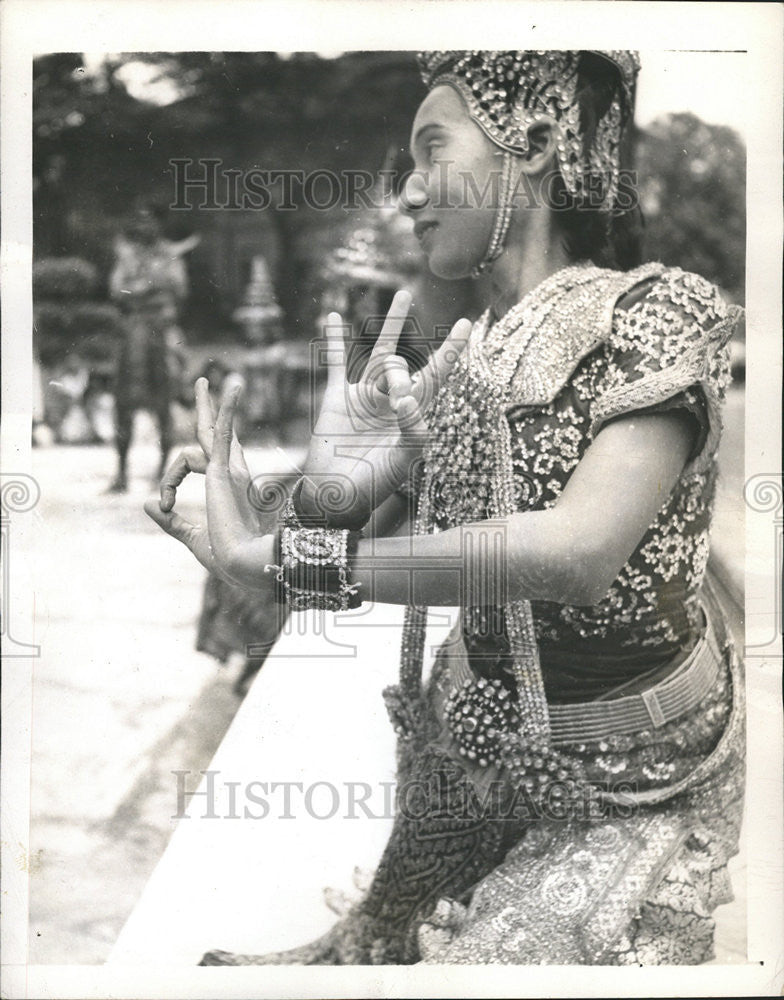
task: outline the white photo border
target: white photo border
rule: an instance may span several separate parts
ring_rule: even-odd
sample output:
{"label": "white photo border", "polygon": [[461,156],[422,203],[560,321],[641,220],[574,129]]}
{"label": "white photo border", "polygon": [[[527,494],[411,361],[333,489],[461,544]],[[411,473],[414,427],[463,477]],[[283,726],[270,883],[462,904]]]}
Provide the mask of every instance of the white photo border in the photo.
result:
{"label": "white photo border", "polygon": [[[512,37],[519,47],[744,50],[748,53],[747,319],[746,480],[765,475],[781,492],[780,437],[781,395],[781,244],[782,6],[763,3],[667,3],[588,0],[522,2],[511,0],[166,0],[6,0],[2,5],[2,134],[3,419],[0,428],[4,482],[30,473],[32,193],[32,58],[51,51],[306,50],[504,48]],[[28,885],[25,863],[29,829],[30,722],[34,660],[8,659],[3,663],[3,979],[3,997],[122,997],[613,996],[780,995],[784,978],[782,755],[779,648],[748,662],[749,713],[747,831],[748,855],[748,963],[744,965],[646,968],[540,967],[306,967],[137,969],[114,966],[27,966]],[[772,520],[782,512],[747,516],[747,614],[747,643],[777,622]],[[19,624],[20,637],[34,642],[32,568],[23,555],[31,550],[36,514],[30,510],[13,516],[14,571],[6,620]]]}

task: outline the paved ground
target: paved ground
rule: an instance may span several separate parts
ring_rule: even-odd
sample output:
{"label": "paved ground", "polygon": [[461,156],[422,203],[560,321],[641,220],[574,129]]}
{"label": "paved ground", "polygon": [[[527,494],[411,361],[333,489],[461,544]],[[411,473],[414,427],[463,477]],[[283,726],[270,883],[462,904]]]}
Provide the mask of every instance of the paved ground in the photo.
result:
{"label": "paved ground", "polygon": [[[183,547],[163,535],[141,510],[155,466],[155,449],[143,443],[133,453],[131,491],[125,496],[103,495],[115,461],[110,449],[102,447],[56,447],[34,451],[34,472],[42,488],[36,513],[39,524],[36,593],[37,636],[43,655],[34,665],[33,754],[30,913],[30,961],[44,963],[99,963],[104,960],[172,833],[175,807],[173,768],[206,768],[240,703],[231,690],[239,663],[222,668],[213,659],[194,650],[195,629],[205,574]],[[254,471],[281,464],[281,456],[269,451],[251,453]],[[195,478],[184,491],[184,505],[196,508],[200,484]]]}
{"label": "paved ground", "polygon": [[[172,833],[175,802],[171,770],[206,768],[239,704],[231,689],[238,664],[224,668],[192,648],[204,574],[183,548],[162,536],[141,510],[155,464],[155,453],[148,441],[133,450],[131,493],[120,498],[101,494],[113,470],[112,452],[102,447],[36,449],[33,470],[41,485],[36,593],[38,635],[43,657],[34,666],[33,770],[31,831],[30,962],[44,964],[103,963]],[[743,549],[741,500],[742,399],[735,395],[730,402],[716,540],[725,567],[742,582]],[[720,911],[723,961],[744,960],[745,871],[740,861],[735,879],[739,902]],[[285,468],[278,452],[250,452],[253,471]],[[182,503],[195,509],[200,487],[195,480],[184,491]]]}

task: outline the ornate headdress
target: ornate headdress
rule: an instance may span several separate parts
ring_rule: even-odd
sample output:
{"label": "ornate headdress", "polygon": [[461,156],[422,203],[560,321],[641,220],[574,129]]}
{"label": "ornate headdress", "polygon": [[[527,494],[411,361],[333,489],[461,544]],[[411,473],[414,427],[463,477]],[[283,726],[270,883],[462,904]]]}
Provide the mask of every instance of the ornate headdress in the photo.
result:
{"label": "ornate headdress", "polygon": [[[597,123],[594,138],[587,149],[581,130],[578,82],[581,51],[437,51],[420,53],[418,58],[423,79],[429,89],[440,84],[451,85],[463,97],[471,117],[506,154],[505,175],[511,173],[509,156],[526,154],[528,147],[528,127],[548,116],[560,131],[557,149],[560,171],[567,191],[578,200],[608,212],[614,207],[618,191],[619,167],[619,149],[624,123],[633,115],[635,82],[640,65],[636,52],[617,50],[589,50],[615,68],[617,82],[607,110]],[[502,203],[483,267],[500,254],[510,214],[510,207]]]}

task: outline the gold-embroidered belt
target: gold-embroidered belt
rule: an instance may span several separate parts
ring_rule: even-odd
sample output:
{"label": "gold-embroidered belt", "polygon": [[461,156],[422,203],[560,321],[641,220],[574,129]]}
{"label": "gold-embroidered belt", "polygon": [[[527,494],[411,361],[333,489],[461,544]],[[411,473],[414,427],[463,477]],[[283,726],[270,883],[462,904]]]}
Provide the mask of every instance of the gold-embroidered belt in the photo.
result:
{"label": "gold-embroidered belt", "polygon": [[[662,726],[680,718],[697,707],[707,695],[717,680],[722,657],[715,629],[709,617],[705,615],[705,626],[693,650],[666,678],[640,693],[601,701],[565,704],[550,704],[548,708],[552,743],[557,744],[588,742],[612,735],[630,734]],[[476,683],[476,677],[470,665],[459,625],[446,643],[452,691],[469,682]]]}
{"label": "gold-embroidered belt", "polygon": [[658,728],[683,716],[697,707],[707,695],[717,680],[721,658],[718,641],[709,619],[700,639],[684,661],[665,679],[640,693],[608,700],[566,705],[549,705],[549,712],[553,743],[585,742],[613,734],[629,734],[652,728]]}

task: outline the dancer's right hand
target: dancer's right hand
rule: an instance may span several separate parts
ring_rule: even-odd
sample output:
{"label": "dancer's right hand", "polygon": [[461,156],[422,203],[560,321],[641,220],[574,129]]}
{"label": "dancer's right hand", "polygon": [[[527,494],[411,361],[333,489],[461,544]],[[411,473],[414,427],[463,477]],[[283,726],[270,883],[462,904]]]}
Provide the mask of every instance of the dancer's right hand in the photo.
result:
{"label": "dancer's right hand", "polygon": [[[192,523],[173,510],[163,511],[158,500],[150,500],[145,506],[146,512],[164,531],[186,546],[202,565],[228,582],[271,595],[275,579],[268,571],[276,559],[274,533],[261,531],[258,520],[254,520],[243,476],[238,479],[233,472],[231,452],[234,441],[234,421],[239,393],[239,386],[224,390],[220,409],[213,423],[211,407],[206,425],[203,418],[207,411],[207,401],[200,397],[200,424],[207,427],[208,437],[202,437],[201,445],[208,460],[206,467],[206,518]],[[235,466],[240,459],[236,455]]]}
{"label": "dancer's right hand", "polygon": [[412,375],[405,359],[396,352],[411,302],[410,294],[402,290],[395,295],[381,331],[358,383],[348,383],[346,376],[347,329],[337,313],[330,314],[325,330],[327,382],[322,404],[311,438],[300,499],[303,512],[324,515],[331,527],[362,528],[376,508],[407,479],[412,463],[419,457],[429,429],[423,416],[465,347],[472,325],[467,319],[459,320],[422,370]]}

